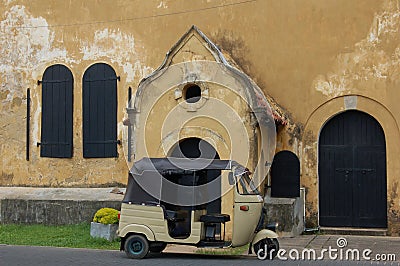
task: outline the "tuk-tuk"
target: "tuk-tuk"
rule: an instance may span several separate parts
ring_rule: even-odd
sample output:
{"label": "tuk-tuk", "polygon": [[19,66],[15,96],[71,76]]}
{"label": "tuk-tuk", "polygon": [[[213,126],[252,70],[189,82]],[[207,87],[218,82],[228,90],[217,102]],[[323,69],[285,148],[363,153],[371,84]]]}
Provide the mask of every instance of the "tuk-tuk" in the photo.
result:
{"label": "tuk-tuk", "polygon": [[[118,234],[121,239],[121,250],[125,251],[128,257],[138,259],[144,258],[149,252],[157,253],[162,252],[168,243],[214,248],[239,247],[249,243],[249,253],[254,252],[260,256],[272,259],[277,253],[279,249],[278,236],[275,231],[276,225],[264,226],[265,210],[263,206],[263,199],[252,181],[250,171],[233,160],[170,158],[144,158],[134,163],[129,173],[127,189],[121,207]],[[199,187],[206,187],[204,181],[208,171],[221,170],[221,176],[227,177],[229,185],[233,189],[232,216],[221,213],[207,213],[207,191],[212,185],[205,189],[195,190]],[[229,232],[229,241],[227,240],[225,227],[226,223],[231,223],[232,232]]]}

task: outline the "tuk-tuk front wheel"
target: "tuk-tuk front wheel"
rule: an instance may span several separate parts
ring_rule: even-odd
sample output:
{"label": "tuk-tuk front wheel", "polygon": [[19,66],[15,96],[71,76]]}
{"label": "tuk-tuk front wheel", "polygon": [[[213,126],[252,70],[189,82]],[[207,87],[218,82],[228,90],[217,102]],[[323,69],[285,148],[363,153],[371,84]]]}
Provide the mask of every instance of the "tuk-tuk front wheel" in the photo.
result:
{"label": "tuk-tuk front wheel", "polygon": [[127,238],[125,242],[124,249],[126,254],[129,258],[138,259],[144,258],[148,253],[149,251],[149,243],[146,238],[140,235],[132,235]]}
{"label": "tuk-tuk front wheel", "polygon": [[[254,244],[254,250],[255,254],[259,256],[267,259],[271,259],[271,260],[275,258],[279,250],[279,243],[277,239],[275,238],[269,239],[271,238],[265,238]],[[265,258],[265,252],[267,252],[267,256]]]}

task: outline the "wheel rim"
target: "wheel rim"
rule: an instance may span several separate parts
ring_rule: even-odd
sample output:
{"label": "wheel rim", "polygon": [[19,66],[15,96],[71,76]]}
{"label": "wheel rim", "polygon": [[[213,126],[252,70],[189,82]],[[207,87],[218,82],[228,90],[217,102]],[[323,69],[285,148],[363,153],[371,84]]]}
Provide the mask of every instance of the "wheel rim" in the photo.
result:
{"label": "wheel rim", "polygon": [[129,246],[129,249],[130,253],[137,255],[141,253],[143,250],[143,243],[141,241],[135,240],[137,241],[132,241]]}
{"label": "wheel rim", "polygon": [[[265,256],[265,251],[266,253],[267,259],[273,259],[276,255],[278,252],[279,246],[280,245],[271,239],[264,239],[257,243],[257,244],[255,247],[255,251],[258,255],[258,251],[261,250],[259,254],[261,257]],[[271,258],[271,254],[272,250],[274,250],[272,254],[273,254]],[[267,250],[264,249],[267,248]]]}
{"label": "wheel rim", "polygon": [[277,243],[273,240],[270,240],[269,238],[268,243],[268,250],[270,250],[274,249],[276,253],[278,251],[279,247]]}
{"label": "wheel rim", "polygon": [[265,240],[261,240],[256,247],[256,251],[257,255],[258,255],[259,250],[263,250],[259,253],[259,255],[263,257],[265,254],[266,250],[263,248],[266,246],[267,242]]}

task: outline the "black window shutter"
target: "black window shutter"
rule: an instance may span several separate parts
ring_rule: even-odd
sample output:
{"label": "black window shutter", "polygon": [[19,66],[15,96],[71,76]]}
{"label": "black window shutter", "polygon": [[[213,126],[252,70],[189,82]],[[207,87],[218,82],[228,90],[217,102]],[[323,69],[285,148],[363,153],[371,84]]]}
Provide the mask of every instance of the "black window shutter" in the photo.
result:
{"label": "black window shutter", "polygon": [[85,73],[83,79],[83,157],[88,158],[98,158],[117,157],[117,77],[113,68],[107,64],[101,63],[97,63],[88,68]]}
{"label": "black window shutter", "polygon": [[271,197],[291,198],[298,197],[300,196],[300,163],[298,157],[293,153],[289,151],[281,151],[276,154],[273,161],[271,168],[271,186],[272,184],[271,193]]}
{"label": "black window shutter", "polygon": [[70,70],[62,65],[58,64],[48,67],[45,71],[41,82],[42,86],[42,119],[41,132],[40,155],[42,157],[67,158],[71,158],[73,151],[73,94],[73,76]]}

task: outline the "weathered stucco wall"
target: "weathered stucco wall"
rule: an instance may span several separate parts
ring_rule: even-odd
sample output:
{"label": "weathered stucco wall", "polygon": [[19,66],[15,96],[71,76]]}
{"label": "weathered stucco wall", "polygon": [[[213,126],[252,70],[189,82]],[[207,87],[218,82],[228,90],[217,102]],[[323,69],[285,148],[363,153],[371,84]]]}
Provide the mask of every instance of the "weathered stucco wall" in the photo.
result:
{"label": "weathered stucco wall", "polygon": [[308,226],[316,226],[318,222],[318,168],[317,157],[318,139],[322,126],[333,116],[346,110],[354,109],[366,112],[375,118],[381,125],[384,131],[386,140],[388,226],[389,234],[399,235],[400,201],[399,196],[399,164],[397,157],[399,150],[399,111],[397,103],[399,82],[399,72],[400,68],[399,59],[400,16],[399,1],[384,1],[380,9],[376,10],[367,33],[345,51],[338,53],[335,57],[328,71],[316,76],[311,85],[313,91],[311,95],[315,100],[314,92],[321,93],[322,101],[316,101],[319,105],[310,113],[305,121],[301,144],[302,148],[302,183],[307,189],[307,206]]}
{"label": "weathered stucco wall", "polygon": [[[319,1],[315,0],[259,1],[186,1],[182,0],[122,1],[60,1],[24,1],[2,0],[0,4],[0,136],[1,170],[0,185],[55,186],[96,186],[111,183],[125,183],[127,168],[123,154],[123,147],[118,147],[119,157],[111,159],[82,159],[82,79],[84,71],[93,63],[100,62],[109,63],[122,78],[118,83],[118,134],[121,139],[128,87],[137,88],[140,80],[158,67],[164,59],[164,55],[191,25],[196,25],[223,50],[269,95],[286,111],[288,125],[279,127],[277,150],[288,149],[294,151],[301,159],[301,181],[306,190],[308,226],[316,226],[318,222],[318,189],[317,152],[319,132],[326,121],[345,108],[343,96],[354,95],[358,97],[357,109],[366,111],[377,119],[384,129],[387,149],[388,210],[389,232],[399,235],[400,199],[399,173],[400,163],[396,155],[400,148],[398,139],[399,131],[400,107],[398,100],[400,57],[400,0]],[[70,68],[74,76],[74,155],[72,159],[57,159],[41,158],[36,144],[40,139],[41,113],[41,87],[37,85],[47,67],[58,62]],[[30,161],[25,160],[26,88],[31,88],[32,103]],[[178,60],[190,58],[190,50]]]}
{"label": "weathered stucco wall", "polygon": [[[124,77],[118,84],[118,138],[121,140],[123,109],[127,101],[127,87],[131,86],[141,78],[151,72],[152,68],[144,65],[145,54],[138,58],[142,54],[140,42],[135,40],[133,36],[118,29],[104,25],[97,27],[88,27],[92,30],[72,26],[52,28],[48,20],[55,16],[61,20],[53,23],[63,23],[61,17],[71,17],[70,23],[79,23],[79,16],[72,19],[73,12],[63,14],[64,9],[63,4],[49,7],[47,14],[35,14],[35,10],[44,9],[39,6],[20,4],[8,0],[9,4],[2,3],[1,38],[1,54],[3,55],[0,59],[1,91],[2,141],[0,150],[2,155],[2,161],[0,185],[68,186],[96,186],[104,184],[126,183],[126,166],[121,147],[117,147],[121,158],[111,159],[82,159],[82,78],[85,70],[95,62],[104,62],[112,66],[118,75]],[[46,67],[57,63],[64,64],[71,70],[74,76],[74,96],[73,137],[74,147],[72,159],[62,159],[40,158],[40,153],[36,143],[40,141],[41,115],[41,86],[37,86],[37,80],[41,80]],[[30,162],[25,161],[25,143],[26,93],[26,88],[31,88],[31,102]]]}

